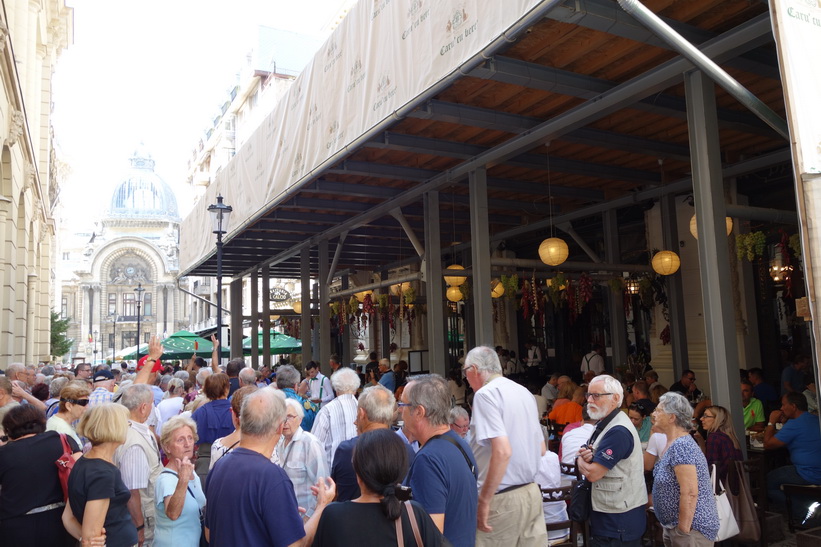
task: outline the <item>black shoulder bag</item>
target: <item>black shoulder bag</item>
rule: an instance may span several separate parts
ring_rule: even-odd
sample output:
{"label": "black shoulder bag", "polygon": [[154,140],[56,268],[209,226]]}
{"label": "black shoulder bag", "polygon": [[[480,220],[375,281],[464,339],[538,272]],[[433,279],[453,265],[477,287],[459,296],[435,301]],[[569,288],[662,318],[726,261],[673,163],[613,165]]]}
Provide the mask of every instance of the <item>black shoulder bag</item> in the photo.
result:
{"label": "black shoulder bag", "polygon": [[[590,518],[592,511],[592,483],[585,477],[575,483],[573,487],[570,503],[568,507],[568,517],[575,522],[586,522]],[[591,449],[597,438],[601,432],[615,416],[615,412],[620,412],[620,408],[616,410],[606,417],[599,421],[591,437],[585,445]]]}
{"label": "black shoulder bag", "polygon": [[[210,543],[206,540],[205,533],[205,520],[204,522],[205,515],[202,509],[198,507],[199,513],[199,518],[201,527],[201,531],[199,543],[200,547],[208,547]],[[194,503],[198,504],[196,497],[193,492],[187,484],[186,488],[188,492],[194,499]],[[161,474],[167,473],[179,478],[177,473],[167,469],[166,469],[161,472]]]}

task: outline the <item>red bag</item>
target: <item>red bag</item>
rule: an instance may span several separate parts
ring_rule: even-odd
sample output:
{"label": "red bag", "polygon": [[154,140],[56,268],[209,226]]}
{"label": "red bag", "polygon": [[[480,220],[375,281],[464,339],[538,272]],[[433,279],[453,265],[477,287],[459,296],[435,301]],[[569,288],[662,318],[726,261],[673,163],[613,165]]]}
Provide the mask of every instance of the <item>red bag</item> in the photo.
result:
{"label": "red bag", "polygon": [[55,462],[57,469],[60,482],[64,496],[64,500],[68,501],[68,480],[70,473],[74,466],[75,462],[71,448],[67,440],[66,435],[61,433],[60,436],[63,448],[63,453]]}

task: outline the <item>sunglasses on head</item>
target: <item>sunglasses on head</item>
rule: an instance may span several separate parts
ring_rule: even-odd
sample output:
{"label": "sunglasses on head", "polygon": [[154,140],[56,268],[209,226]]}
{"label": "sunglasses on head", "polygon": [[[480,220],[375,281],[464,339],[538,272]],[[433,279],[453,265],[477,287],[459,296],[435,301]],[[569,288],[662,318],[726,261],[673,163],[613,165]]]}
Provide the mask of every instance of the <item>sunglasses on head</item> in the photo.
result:
{"label": "sunglasses on head", "polygon": [[74,404],[81,406],[86,406],[90,403],[89,399],[79,399],[81,400],[66,398],[62,398],[60,399],[62,402],[66,402]]}

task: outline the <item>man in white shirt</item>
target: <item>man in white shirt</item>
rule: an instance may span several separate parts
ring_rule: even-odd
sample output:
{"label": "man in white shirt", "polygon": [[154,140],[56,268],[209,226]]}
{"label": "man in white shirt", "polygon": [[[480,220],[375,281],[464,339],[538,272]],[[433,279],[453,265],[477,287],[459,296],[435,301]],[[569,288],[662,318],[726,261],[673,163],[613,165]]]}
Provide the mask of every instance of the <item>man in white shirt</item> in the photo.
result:
{"label": "man in white shirt", "polygon": [[332,385],[338,396],[321,408],[317,414],[311,431],[324,447],[329,469],[333,467],[333,457],[339,444],[357,435],[355,423],[357,416],[357,401],[354,395],[361,383],[358,375],[352,368],[342,368],[332,375],[331,379]]}
{"label": "man in white shirt", "polygon": [[604,373],[605,368],[604,357],[603,358],[604,349],[602,345],[598,344],[593,344],[592,351],[583,357],[580,369],[583,375],[589,371],[593,372],[597,375]]}
{"label": "man in white shirt", "polygon": [[[306,376],[302,383],[305,388],[304,396],[321,407],[335,398],[330,379],[321,373],[318,363],[311,361],[305,366]],[[302,393],[302,387],[299,392]]]}

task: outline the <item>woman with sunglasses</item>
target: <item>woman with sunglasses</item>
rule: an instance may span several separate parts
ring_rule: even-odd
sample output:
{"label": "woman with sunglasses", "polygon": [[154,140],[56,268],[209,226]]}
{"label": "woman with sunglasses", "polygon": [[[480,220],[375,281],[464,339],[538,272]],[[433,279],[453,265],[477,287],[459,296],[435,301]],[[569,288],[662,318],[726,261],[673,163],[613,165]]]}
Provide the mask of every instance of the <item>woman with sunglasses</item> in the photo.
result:
{"label": "woman with sunglasses", "polygon": [[83,445],[72,424],[79,420],[88,407],[91,390],[85,382],[77,381],[73,381],[65,385],[60,391],[58,412],[46,421],[46,430],[65,434],[73,438],[81,449]]}
{"label": "woman with sunglasses", "polygon": [[742,461],[743,457],[738,440],[734,432],[731,415],[728,410],[720,406],[709,406],[704,412],[701,418],[702,427],[707,431],[707,438],[705,448],[705,454],[708,465],[716,464],[716,472],[717,478],[726,484],[728,470],[733,461]]}

